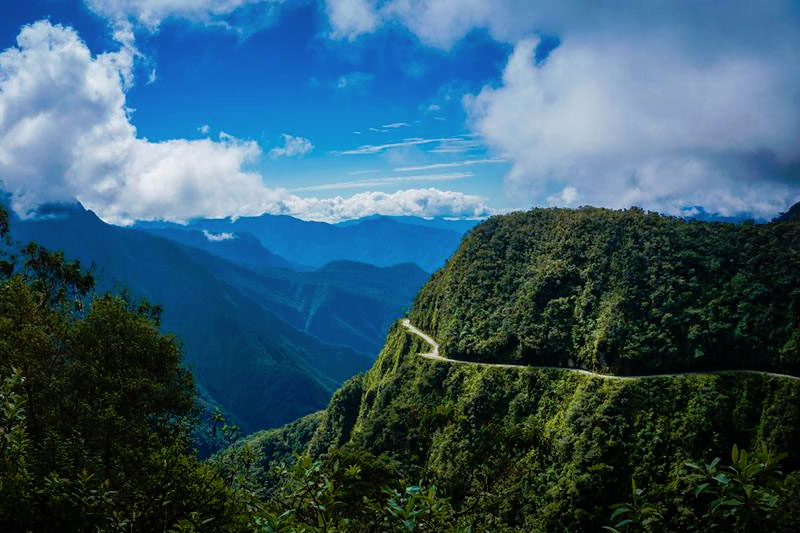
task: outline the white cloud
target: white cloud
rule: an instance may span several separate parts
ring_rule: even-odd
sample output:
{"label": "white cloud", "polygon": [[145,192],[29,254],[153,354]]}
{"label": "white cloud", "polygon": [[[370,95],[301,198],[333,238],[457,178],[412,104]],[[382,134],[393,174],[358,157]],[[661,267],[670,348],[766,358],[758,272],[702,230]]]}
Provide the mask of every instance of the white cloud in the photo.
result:
{"label": "white cloud", "polygon": [[128,47],[94,57],[72,29],[42,21],[21,29],[16,46],[0,53],[0,174],[4,188],[12,193],[12,204],[17,213],[27,213],[43,202],[77,199],[108,220],[126,222],[136,218],[153,218],[167,213],[176,218],[188,217],[200,212],[215,212],[221,215],[254,208],[253,197],[263,197],[260,175],[242,169],[245,164],[254,160],[261,152],[255,143],[226,137],[217,142],[206,139],[194,141],[176,140],[154,143],[136,137],[136,130],[129,120],[125,104],[125,91],[131,79],[132,56]]}
{"label": "white cloud", "polygon": [[344,38],[352,40],[361,34],[370,32],[376,29],[381,22],[371,0],[327,0],[326,9],[332,28],[332,37],[337,38]]}
{"label": "white cloud", "polygon": [[198,130],[201,134],[206,135],[210,132],[210,126],[207,124],[205,124],[198,127]]}
{"label": "white cloud", "polygon": [[96,13],[107,18],[113,22],[120,20],[134,20],[153,31],[157,29],[164,20],[170,18],[179,18],[202,23],[223,23],[219,18],[230,14],[238,9],[252,4],[280,4],[284,0],[86,0],[88,7]]}
{"label": "white cloud", "polygon": [[373,154],[382,152],[392,148],[396,148],[434,143],[444,143],[462,140],[457,138],[436,138],[432,139],[416,138],[409,138],[399,142],[383,144],[384,145],[364,145],[355,149],[336,151],[330,152],[339,155],[354,155]]}
{"label": "white cloud", "polygon": [[427,165],[394,168],[394,172],[402,172],[417,171],[468,166],[482,164],[490,164],[507,163],[508,161],[504,159],[472,159],[474,160],[455,161],[455,162],[431,164]]}
{"label": "white cloud", "polygon": [[107,221],[118,223],[155,219],[182,221],[195,217],[216,217],[256,215],[266,212],[333,221],[346,217],[376,214],[418,213],[453,216],[471,216],[488,211],[480,198],[434,189],[402,191],[388,195],[383,193],[363,193],[350,198],[323,199],[298,197],[284,190],[267,188],[261,175],[247,168],[263,154],[257,144],[222,132],[217,141],[208,138],[197,140],[176,139],[156,143],[138,137],[127,113],[125,92],[133,80],[131,73],[135,53],[130,40],[117,51],[93,56],[74,30],[42,21],[23,27],[17,39],[17,45],[0,53],[0,187],[11,194],[12,208],[22,216],[29,216],[41,203],[77,200]]}
{"label": "white cloud", "polygon": [[393,193],[373,192],[364,192],[346,198],[340,197],[322,199],[316,198],[298,198],[293,212],[303,218],[331,222],[359,218],[375,214],[388,215],[405,215],[425,217],[456,217],[461,218],[484,217],[495,213],[488,207],[480,197],[451,191],[443,191],[434,188],[402,190]]}
{"label": "white cloud", "polygon": [[208,241],[213,242],[218,242],[235,239],[236,235],[230,232],[213,233],[206,230],[201,231]]}
{"label": "white cloud", "polygon": [[557,194],[548,197],[548,205],[553,206],[562,206],[573,207],[577,206],[580,197],[577,190],[575,187],[567,186]]}
{"label": "white cloud", "polygon": [[[483,0],[395,0],[379,3],[369,0],[326,0],[327,11],[332,28],[331,37],[353,40],[360,35],[372,32],[387,22],[398,21],[406,25],[424,42],[442,47],[448,47],[473,27],[484,25],[494,12],[503,10],[503,2],[489,2]],[[530,9],[530,0],[516,2],[520,10]]]}
{"label": "white cloud", "polygon": [[[676,213],[685,205],[703,205],[706,210],[729,214],[745,211],[768,218],[800,197],[800,34],[800,4],[793,0],[710,2],[645,0],[635,10],[626,2],[568,2],[537,0],[439,0],[390,0],[369,6],[369,25],[350,24],[348,37],[389,24],[403,24],[425,44],[447,50],[474,28],[485,28],[496,40],[514,45],[500,85],[489,86],[464,102],[474,129],[484,134],[488,143],[515,163],[507,179],[508,193],[533,203],[561,199],[563,191],[573,191],[572,200],[621,208],[631,204]],[[559,36],[561,44],[538,66],[533,58],[539,32]],[[437,153],[454,153],[465,147],[450,146],[432,150]],[[331,20],[336,35],[337,21]]]}
{"label": "white cloud", "polygon": [[379,172],[379,170],[373,169],[364,169],[366,170],[362,170],[352,171],[348,172],[348,175],[358,175],[375,173]]}
{"label": "white cloud", "polygon": [[405,127],[410,127],[410,124],[409,124],[405,122],[395,122],[393,123],[385,124],[380,127],[383,128],[394,129],[398,128]]}
{"label": "white cloud", "polygon": [[428,150],[429,153],[462,153],[475,150],[481,150],[485,149],[485,144],[482,142],[471,138],[467,135],[464,136],[446,139],[436,148]]}
{"label": "white cloud", "polygon": [[375,178],[351,181],[327,183],[323,184],[303,187],[292,189],[294,191],[327,190],[331,190],[351,188],[361,188],[374,187],[391,186],[404,182],[424,181],[428,182],[456,180],[474,176],[469,172],[460,172],[458,173],[451,173],[431,174],[394,177]]}
{"label": "white cloud", "polygon": [[[589,42],[564,42],[543,65],[535,65],[532,54],[538,42],[534,38],[518,43],[503,73],[502,87],[485,87],[477,96],[464,99],[473,127],[485,136],[487,142],[514,160],[506,183],[512,195],[540,199],[554,188],[570,191],[571,200],[562,195],[562,205],[570,205],[579,196],[583,202],[612,207],[626,207],[632,205],[678,214],[688,205],[699,205],[726,216],[746,211],[768,219],[800,194],[800,175],[788,181],[781,176],[800,159],[800,106],[797,101],[798,69],[786,56],[768,59],[741,51],[702,59],[676,52],[677,47],[667,42],[618,42],[601,48]],[[549,195],[550,204],[560,197]]]}
{"label": "white cloud", "polygon": [[284,133],[282,136],[284,140],[284,146],[272,148],[269,152],[270,158],[302,156],[312,151],[314,146],[309,139],[303,137],[290,135]]}

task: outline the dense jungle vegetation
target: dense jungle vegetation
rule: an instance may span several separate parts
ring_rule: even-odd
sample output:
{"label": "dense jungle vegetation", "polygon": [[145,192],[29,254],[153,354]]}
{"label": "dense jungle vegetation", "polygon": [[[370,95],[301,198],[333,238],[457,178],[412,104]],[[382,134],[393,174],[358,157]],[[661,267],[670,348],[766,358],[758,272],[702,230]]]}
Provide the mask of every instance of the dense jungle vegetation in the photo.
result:
{"label": "dense jungle vegetation", "polygon": [[[705,531],[715,524],[733,531],[795,531],[800,489],[800,382],[762,375],[714,375],[627,381],[613,381],[551,370],[493,368],[456,365],[425,360],[415,354],[428,348],[398,325],[391,333],[377,364],[367,374],[354,378],[335,394],[327,410],[288,427],[259,434],[222,454],[229,463],[246,449],[253,455],[249,479],[269,494],[283,485],[273,466],[293,463],[287,452],[295,449],[318,461],[338,485],[356,483],[342,478],[342,471],[353,467],[369,473],[357,481],[371,488],[361,490],[364,496],[395,479],[435,488],[450,510],[446,523],[456,531],[597,531],[628,518],[617,516],[611,521],[612,505],[626,501],[640,513],[643,506],[657,513],[659,518],[642,526],[643,516],[616,528],[621,531]],[[708,512],[719,487],[708,486],[696,496],[706,464],[714,464],[718,474],[735,461],[729,458],[734,444],[754,452],[748,455],[757,504],[746,502],[749,524],[727,506]],[[365,519],[340,531],[378,531]],[[637,502],[631,502],[631,480],[646,491]],[[354,502],[336,516],[353,518]],[[779,462],[778,450],[789,452]],[[272,508],[281,509],[280,498]]]}
{"label": "dense jungle vegetation", "polygon": [[579,367],[614,373],[658,373],[676,371],[743,368],[800,372],[800,224],[790,221],[792,210],[783,217],[788,221],[765,224],[740,224],[693,222],[634,209],[620,211],[592,208],[573,209],[538,209],[492,218],[471,231],[455,254],[418,295],[411,316],[413,324],[436,337],[443,355],[453,358]]}
{"label": "dense jungle vegetation", "polygon": [[[446,523],[456,531],[596,531],[605,526],[621,531],[704,531],[714,528],[735,531],[794,531],[800,512],[800,380],[753,374],[689,375],[626,381],[610,380],[553,370],[476,367],[428,361],[415,355],[430,348],[396,325],[373,369],[343,385],[325,411],[282,429],[263,433],[227,452],[255,449],[254,478],[271,490],[282,485],[271,467],[287,460],[289,450],[300,451],[335,470],[365,462],[369,480],[381,479],[375,460],[396,479],[423,480],[447,501],[451,514]],[[763,226],[689,222],[639,211],[584,210],[537,210],[492,218],[469,233],[444,269],[437,272],[416,300],[410,319],[436,337],[448,357],[484,360],[584,366],[604,371],[655,372],[758,367],[798,375],[800,227],[792,218]]]}

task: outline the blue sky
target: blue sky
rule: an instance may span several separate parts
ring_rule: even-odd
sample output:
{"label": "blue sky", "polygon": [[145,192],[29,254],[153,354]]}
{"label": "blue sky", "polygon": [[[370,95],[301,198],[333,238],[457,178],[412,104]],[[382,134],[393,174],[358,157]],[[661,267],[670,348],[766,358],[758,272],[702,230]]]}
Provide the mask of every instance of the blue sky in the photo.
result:
{"label": "blue sky", "polygon": [[777,1],[754,15],[747,3],[732,2],[722,12],[685,3],[643,3],[651,7],[627,14],[593,3],[491,2],[328,0],[324,2],[261,0],[141,0],[34,0],[0,7],[0,146],[0,179],[23,215],[42,202],[78,199],[111,222],[128,223],[136,219],[255,214],[266,211],[332,221],[375,213],[459,216],[476,216],[539,205],[637,206],[682,215],[695,206],[726,215],[747,213],[764,219],[800,199],[798,77],[798,11],[795,3]]}

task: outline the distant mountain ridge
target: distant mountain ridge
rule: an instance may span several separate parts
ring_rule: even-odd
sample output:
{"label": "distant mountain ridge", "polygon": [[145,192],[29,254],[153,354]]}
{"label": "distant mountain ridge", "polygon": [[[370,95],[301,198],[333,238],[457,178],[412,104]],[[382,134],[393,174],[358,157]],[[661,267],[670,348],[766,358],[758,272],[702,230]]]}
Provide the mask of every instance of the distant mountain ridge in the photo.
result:
{"label": "distant mountain ridge", "polygon": [[265,268],[284,268],[296,270],[307,270],[311,268],[294,263],[271,252],[262,246],[260,242],[249,233],[216,234],[195,230],[191,230],[175,227],[164,227],[160,228],[142,228],[154,235],[161,236],[185,245],[195,247],[228,260],[254,269]]}
{"label": "distant mountain ridge", "polygon": [[179,335],[185,347],[187,364],[195,371],[198,383],[212,399],[233,415],[245,432],[281,424],[325,406],[330,394],[341,382],[370,365],[370,356],[340,344],[328,344],[281,319],[275,312],[221,277],[214,269],[223,264],[230,270],[238,267],[224,260],[145,232],[108,225],[78,205],[44,207],[41,218],[23,221],[11,218],[12,237],[21,242],[33,240],[51,249],[65,251],[68,258],[81,260],[85,268],[93,264],[100,290],[129,289],[134,297],[143,297],[164,307],[163,328]]}
{"label": "distant mountain ridge", "polygon": [[432,222],[417,218],[414,224],[405,216],[401,222],[389,217],[379,217],[363,219],[342,224],[306,221],[284,215],[271,215],[266,214],[256,217],[242,217],[234,219],[196,219],[183,226],[170,223],[148,222],[138,223],[135,227],[148,230],[168,228],[211,232],[215,234],[233,233],[238,234],[247,233],[253,236],[271,253],[294,262],[312,267],[321,267],[333,261],[346,260],[371,264],[382,267],[405,263],[415,263],[427,272],[432,272],[441,267],[456,248],[471,221],[454,221],[452,229],[447,229],[449,221]]}
{"label": "distant mountain ridge", "polygon": [[413,216],[372,215],[367,217],[340,222],[335,225],[340,226],[350,226],[373,220],[379,220],[383,219],[405,224],[436,228],[454,231],[463,234],[484,221],[484,219],[463,219],[433,218],[425,218]]}
{"label": "distant mountain ridge", "polygon": [[800,202],[798,202],[793,205],[785,212],[778,215],[772,222],[778,222],[795,221],[800,220]]}

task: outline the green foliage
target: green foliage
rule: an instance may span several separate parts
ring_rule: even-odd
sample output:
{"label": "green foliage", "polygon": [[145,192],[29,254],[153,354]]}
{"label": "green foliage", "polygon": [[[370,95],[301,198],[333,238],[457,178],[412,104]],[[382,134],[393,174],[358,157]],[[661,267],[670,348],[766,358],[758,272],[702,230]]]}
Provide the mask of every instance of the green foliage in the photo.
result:
{"label": "green foliage", "polygon": [[30,443],[26,430],[26,420],[24,406],[24,396],[19,392],[24,379],[20,371],[13,368],[11,374],[0,381],[0,517],[13,512],[29,495],[31,490],[32,478],[27,461]]}
{"label": "green foliage", "polygon": [[[558,370],[482,367],[433,362],[416,356],[429,347],[398,326],[392,329],[372,370],[346,384],[332,399],[306,449],[317,462],[339,453],[368,454],[396,468],[396,479],[426,479],[453,508],[454,525],[478,531],[594,531],[608,524],[608,507],[615,503],[613,527],[620,531],[686,531],[704,524],[712,488],[696,497],[684,463],[739,442],[748,448],[786,449],[785,467],[790,471],[800,468],[800,381],[755,374],[691,375],[616,382]],[[640,211],[585,210],[538,210],[493,218],[471,231],[445,268],[436,273],[417,298],[410,318],[440,342],[444,355],[486,361],[511,361],[637,373],[734,368],[772,369],[789,374],[800,370],[800,228],[797,224],[743,225],[693,223]],[[779,531],[799,515],[792,499],[780,497],[771,512],[748,504]],[[727,513],[719,523],[736,525],[744,514],[743,506],[723,504],[714,513]],[[393,510],[400,516],[412,495],[395,486]],[[729,504],[733,489],[747,492],[748,480],[715,487]],[[800,476],[791,473],[793,495],[799,494]],[[646,488],[622,489],[634,479]],[[751,463],[752,453],[734,461]]]}
{"label": "green foliage", "polygon": [[[689,523],[687,529],[694,531],[728,531],[733,532],[794,531],[797,515],[790,512],[787,503],[793,502],[795,498],[782,473],[776,466],[787,454],[772,454],[763,446],[751,453],[734,446],[731,453],[731,465],[722,466],[719,456],[701,466],[694,463],[685,463],[689,470],[682,470],[680,484],[694,498],[694,522]],[[667,506],[663,503],[648,503],[643,500],[644,489],[637,489],[633,479],[633,503],[614,504],[610,521],[620,520],[613,527],[603,526],[607,530],[616,532],[627,531],[666,531],[662,510]]]}
{"label": "green foliage", "polygon": [[346,453],[330,455],[316,461],[306,454],[296,456],[292,463],[276,467],[278,483],[277,489],[265,502],[253,519],[258,531],[272,532],[335,533],[351,533],[379,531],[400,533],[434,531],[464,531],[454,526],[455,515],[449,503],[439,495],[434,485],[407,485],[401,480],[387,477],[388,472],[381,460],[367,454]]}
{"label": "green foliage", "polygon": [[613,527],[607,526],[603,526],[604,529],[615,533],[639,531],[654,531],[663,519],[662,512],[662,506],[650,503],[644,497],[645,489],[637,488],[635,480],[631,478],[631,502],[616,504],[612,506],[613,511],[610,518],[611,521],[618,520]]}
{"label": "green foliage", "polygon": [[763,447],[752,453],[740,449],[735,444],[731,453],[731,465],[720,467],[720,457],[702,466],[691,463],[685,463],[693,472],[688,478],[696,485],[695,496],[710,499],[703,518],[709,521],[708,528],[720,528],[732,531],[763,531],[767,523],[771,521],[783,494],[782,480],[783,474],[776,466],[787,454],[773,455]]}
{"label": "green foliage", "polygon": [[[685,461],[739,442],[756,449],[761,445],[789,451],[785,466],[790,470],[800,468],[800,382],[763,375],[736,374],[711,376],[691,375],[628,381],[615,381],[550,370],[478,367],[428,361],[415,355],[428,348],[419,339],[398,326],[391,331],[385,347],[372,369],[336,396],[310,442],[312,455],[322,458],[343,450],[372,454],[397,467],[399,479],[425,478],[453,505],[458,527],[471,527],[473,531],[596,531],[607,523],[609,505],[627,500],[629,511],[613,523],[632,518],[654,531],[683,531],[701,522],[702,515],[692,491],[686,489]],[[629,491],[619,490],[633,478],[649,488],[632,501]],[[781,502],[776,522],[792,516],[788,502]]]}
{"label": "green foliage", "polygon": [[159,333],[160,309],[144,302],[136,304],[117,296],[92,294],[93,277],[83,272],[79,264],[66,262],[62,256],[32,244],[23,248],[23,264],[15,264],[0,279],[0,498],[0,531],[163,531],[175,525],[197,531],[243,530],[248,520],[229,489],[217,474],[189,454],[188,441],[196,417],[192,376],[181,364],[181,353],[175,338]]}
{"label": "green foliage", "polygon": [[541,365],[572,366],[619,373],[655,373],[692,370],[744,368],[800,373],[800,225],[794,222],[756,225],[691,222],[634,209],[620,211],[584,207],[578,210],[540,209],[493,217],[470,232],[442,271],[437,272],[418,295],[411,316],[413,323],[438,339],[443,355],[489,362],[510,361]]}
{"label": "green foliage", "polygon": [[442,526],[448,523],[453,513],[447,502],[438,498],[435,486],[423,487],[415,485],[407,487],[402,493],[395,489],[384,489],[389,498],[386,504],[386,509],[390,517],[400,524],[402,530],[410,532],[417,531],[441,531]]}

